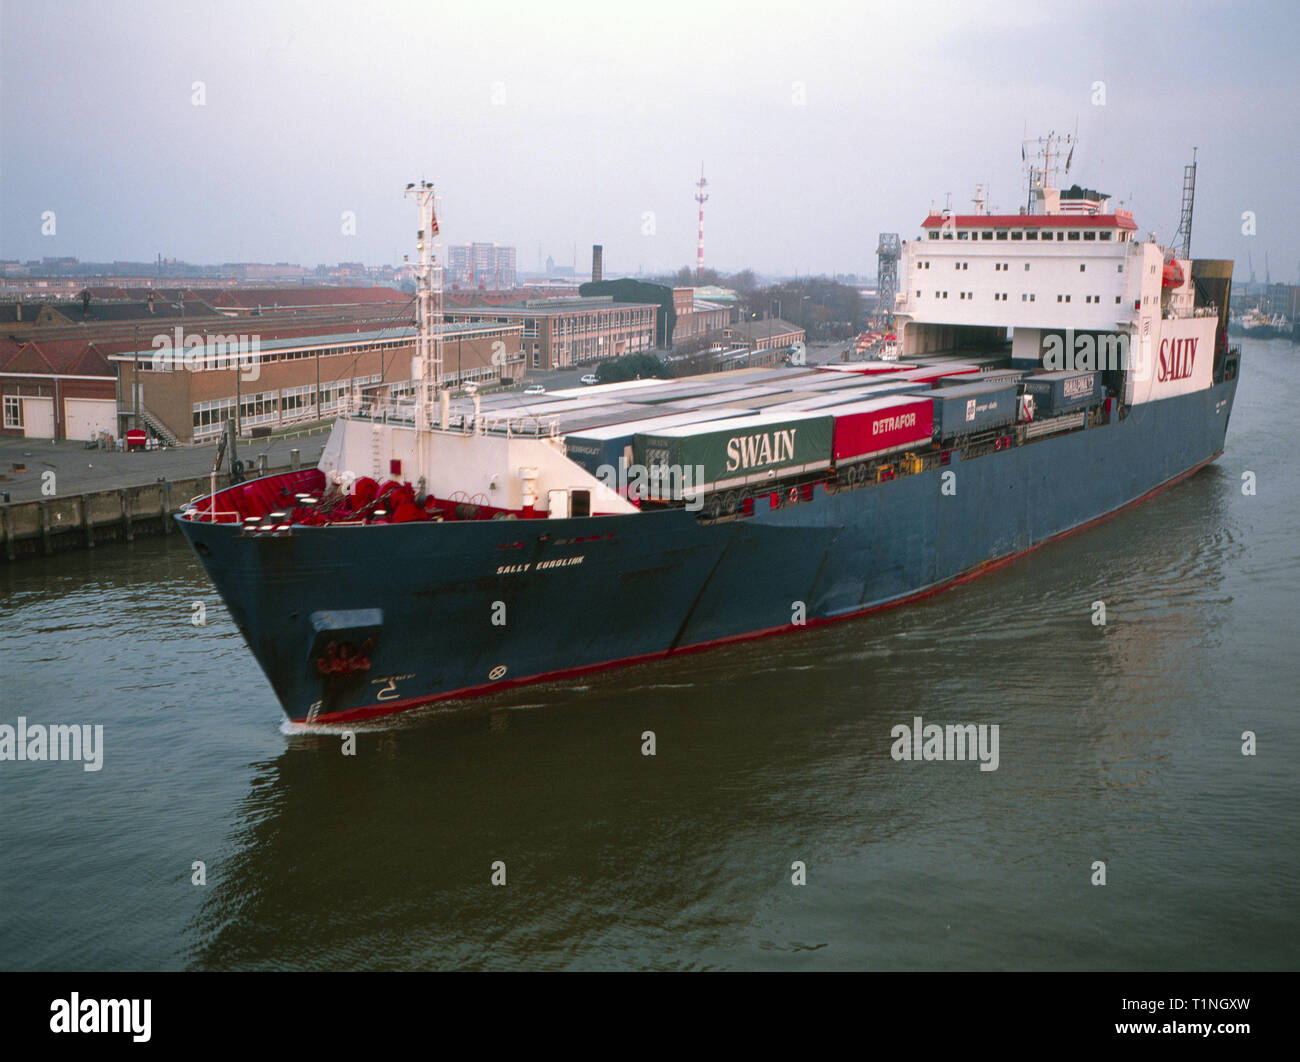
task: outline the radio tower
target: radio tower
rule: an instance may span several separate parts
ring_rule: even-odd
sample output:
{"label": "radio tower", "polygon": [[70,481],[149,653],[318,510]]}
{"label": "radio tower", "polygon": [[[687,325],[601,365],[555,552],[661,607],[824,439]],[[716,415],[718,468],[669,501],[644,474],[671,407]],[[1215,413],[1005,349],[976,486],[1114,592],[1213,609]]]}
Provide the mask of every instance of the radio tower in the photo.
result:
{"label": "radio tower", "polygon": [[709,196],[704,190],[708,183],[704,176],[703,163],[701,163],[701,177],[696,184],[699,190],[694,197],[699,204],[699,217],[697,267],[697,283],[702,283],[704,264],[704,203],[708,200]]}

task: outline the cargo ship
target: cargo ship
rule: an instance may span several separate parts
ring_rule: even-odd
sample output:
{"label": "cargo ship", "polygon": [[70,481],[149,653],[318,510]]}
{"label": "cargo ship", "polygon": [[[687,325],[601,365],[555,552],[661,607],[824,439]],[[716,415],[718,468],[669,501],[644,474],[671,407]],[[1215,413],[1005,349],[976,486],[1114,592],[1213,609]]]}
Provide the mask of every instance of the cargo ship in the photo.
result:
{"label": "cargo ship", "polygon": [[442,371],[439,255],[432,185],[407,186],[419,209],[418,334],[407,393],[352,392],[316,466],[211,490],[175,516],[291,721],[340,723],[701,650],[735,641],[808,630],[935,594],[1134,505],[1194,474],[1223,453],[1241,359],[1225,338],[1232,263],[1178,256],[1139,236],[1134,218],[1095,190],[1052,188],[1044,170],[1019,214],[931,212],[902,250],[895,312],[898,359],[747,370],[669,380],[644,380],[529,396],[490,395],[452,401]]}
{"label": "cargo ship", "polygon": [[1228,326],[1230,333],[1252,338],[1266,339],[1277,338],[1291,338],[1294,331],[1291,321],[1283,314],[1268,314],[1256,307],[1239,316],[1230,317]]}

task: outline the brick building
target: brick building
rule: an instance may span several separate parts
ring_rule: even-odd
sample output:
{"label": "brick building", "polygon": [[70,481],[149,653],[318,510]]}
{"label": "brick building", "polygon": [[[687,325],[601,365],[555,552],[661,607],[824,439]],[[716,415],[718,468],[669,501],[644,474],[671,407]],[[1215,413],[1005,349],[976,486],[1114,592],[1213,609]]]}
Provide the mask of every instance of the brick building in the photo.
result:
{"label": "brick building", "polygon": [[673,288],[673,296],[676,318],[672,339],[673,346],[703,339],[713,333],[720,333],[729,324],[731,317],[731,307],[698,299],[695,288]]}
{"label": "brick building", "polygon": [[[166,442],[183,444],[218,437],[227,419],[235,419],[241,435],[268,433],[291,425],[326,420],[340,413],[340,399],[355,387],[372,394],[384,390],[394,396],[412,393],[411,362],[415,352],[415,328],[406,327],[344,333],[265,336],[253,332],[193,333],[204,345],[192,350],[175,346],[122,351],[108,357],[117,372],[120,413],[126,422],[138,413],[141,421]],[[442,325],[442,384],[451,388],[467,381],[517,380],[523,373],[522,328],[516,324],[461,324]]]}
{"label": "brick building", "polygon": [[89,440],[102,431],[116,434],[117,417],[116,376],[102,349],[84,339],[24,341],[0,337],[0,433],[31,438]]}
{"label": "brick building", "polygon": [[536,299],[490,306],[449,307],[444,310],[448,321],[522,326],[522,342],[526,366],[535,369],[554,369],[606,360],[627,354],[647,352],[654,348],[656,305],[614,302],[612,296]]}
{"label": "brick building", "polygon": [[745,320],[725,328],[723,334],[726,340],[744,346],[753,351],[773,350],[782,349],[807,339],[805,330],[780,319],[775,318],[762,320]]}

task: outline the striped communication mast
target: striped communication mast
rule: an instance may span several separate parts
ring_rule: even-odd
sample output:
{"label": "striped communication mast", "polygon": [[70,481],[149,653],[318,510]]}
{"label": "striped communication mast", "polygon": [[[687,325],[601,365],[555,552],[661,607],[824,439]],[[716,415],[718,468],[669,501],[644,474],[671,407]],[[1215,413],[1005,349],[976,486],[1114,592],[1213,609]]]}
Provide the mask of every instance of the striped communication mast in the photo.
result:
{"label": "striped communication mast", "polygon": [[701,176],[696,185],[698,190],[694,198],[699,204],[699,211],[698,218],[699,222],[698,235],[697,268],[697,283],[702,283],[704,263],[704,203],[708,200],[709,196],[704,190],[708,183],[704,176],[703,163],[701,163]]}

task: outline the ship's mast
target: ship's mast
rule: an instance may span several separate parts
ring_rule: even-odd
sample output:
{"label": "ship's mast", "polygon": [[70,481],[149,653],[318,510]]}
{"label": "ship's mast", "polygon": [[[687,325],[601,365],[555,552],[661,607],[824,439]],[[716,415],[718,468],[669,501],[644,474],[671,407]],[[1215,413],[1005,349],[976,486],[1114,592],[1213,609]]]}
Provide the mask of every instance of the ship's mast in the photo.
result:
{"label": "ship's mast", "polygon": [[[1053,131],[1045,136],[1025,141],[1022,145],[1022,155],[1027,166],[1028,178],[1028,193],[1027,213],[1034,214],[1046,192],[1057,188],[1058,174],[1061,168],[1060,154],[1068,148],[1064,165],[1064,171],[1068,174],[1077,140],[1077,135],[1068,134],[1058,135]],[[1037,144],[1036,154],[1039,161],[1038,165],[1029,164],[1029,156],[1025,148],[1031,144]]]}
{"label": "ship's mast", "polygon": [[420,213],[420,226],[417,232],[417,325],[416,352],[412,367],[412,378],[415,385],[415,421],[418,428],[429,428],[442,385],[442,344],[443,292],[440,230],[435,209],[437,196],[432,182],[422,181],[406,185],[405,194],[416,200]]}

